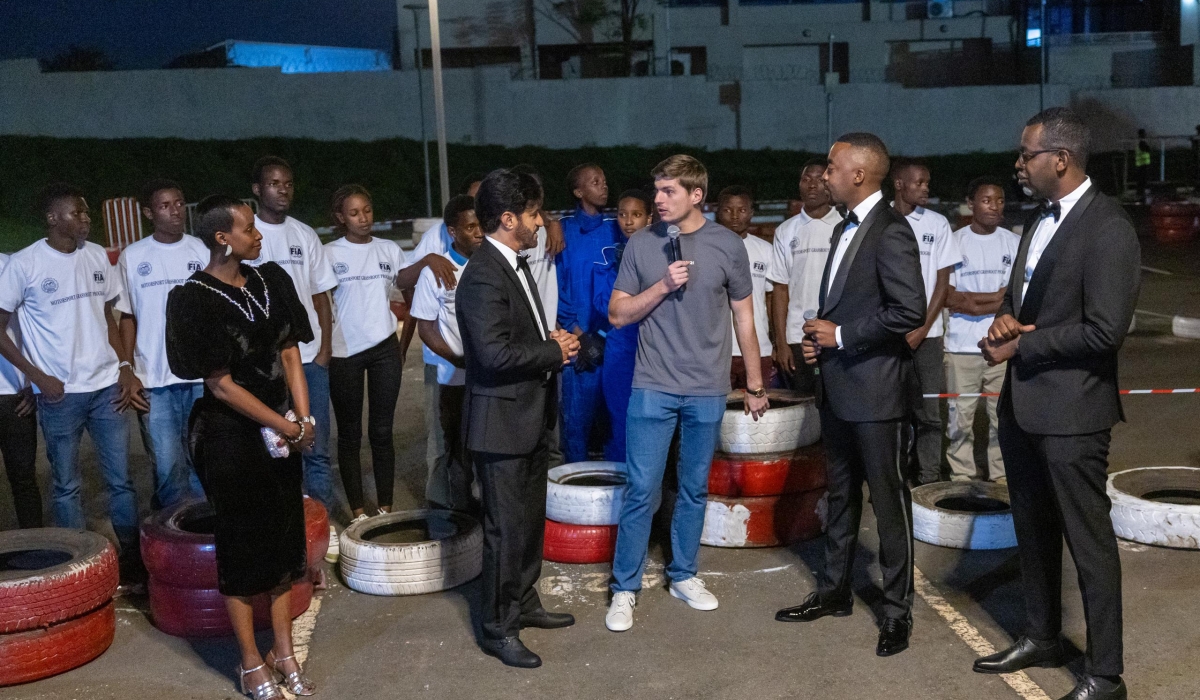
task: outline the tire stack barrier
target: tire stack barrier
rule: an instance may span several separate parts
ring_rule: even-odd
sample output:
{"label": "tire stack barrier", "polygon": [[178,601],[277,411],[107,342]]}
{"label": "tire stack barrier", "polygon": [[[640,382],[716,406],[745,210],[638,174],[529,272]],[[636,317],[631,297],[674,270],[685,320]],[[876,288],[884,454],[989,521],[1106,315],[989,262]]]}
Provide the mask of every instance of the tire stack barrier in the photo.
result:
{"label": "tire stack barrier", "polygon": [[83,665],[100,656],[112,643],[115,632],[115,613],[112,599],[119,582],[117,552],[104,537],[92,532],[54,528],[42,528],[0,532],[0,686],[20,684],[53,676]]}
{"label": "tire stack barrier", "polygon": [[[210,505],[203,501],[189,501],[151,515],[143,522],[141,530],[141,552],[149,577],[147,585],[152,621],[157,628],[170,635],[189,638],[231,636],[233,632],[218,584],[214,537],[212,533],[214,513]],[[318,569],[328,546],[328,518],[325,507],[305,495],[304,500],[306,551],[306,562],[310,572]],[[291,591],[291,616],[296,618],[308,609],[313,595],[312,576],[293,583]],[[270,628],[270,596],[263,594],[252,599],[255,629]]]}
{"label": "tire stack barrier", "polygon": [[362,593],[387,596],[413,595],[442,591],[470,581],[481,573],[483,534],[480,524],[467,515],[452,511],[422,509],[381,514],[352,524],[341,533],[339,565],[343,579],[349,588]]}
{"label": "tire stack barrier", "polygon": [[1011,548],[1017,545],[1007,487],[993,482],[971,481],[933,482],[911,490],[914,539],[933,545],[966,550],[985,550]]}
{"label": "tire stack barrier", "polygon": [[709,475],[709,492],[701,543],[710,546],[739,548],[780,546],[818,537],[824,530],[826,471],[824,449],[819,445],[820,425],[814,399],[783,390],[773,390],[768,393],[772,406],[757,422],[744,413],[741,394],[731,395],[720,433],[720,451],[715,453]]}
{"label": "tire stack barrier", "polygon": [[1150,545],[1195,550],[1200,549],[1200,468],[1180,466],[1158,466],[1130,469],[1109,475],[1106,490],[1112,502],[1111,517],[1116,535],[1123,539]]}
{"label": "tire stack barrier", "polygon": [[1161,201],[1151,205],[1150,212],[1151,224],[1154,236],[1158,243],[1166,245],[1186,244],[1193,240],[1200,231],[1200,205],[1191,202]]}
{"label": "tire stack barrier", "polygon": [[624,464],[619,462],[595,461],[564,464],[550,470],[548,476],[544,560],[561,563],[586,564],[611,562],[614,556],[619,518],[624,499],[625,479]]}

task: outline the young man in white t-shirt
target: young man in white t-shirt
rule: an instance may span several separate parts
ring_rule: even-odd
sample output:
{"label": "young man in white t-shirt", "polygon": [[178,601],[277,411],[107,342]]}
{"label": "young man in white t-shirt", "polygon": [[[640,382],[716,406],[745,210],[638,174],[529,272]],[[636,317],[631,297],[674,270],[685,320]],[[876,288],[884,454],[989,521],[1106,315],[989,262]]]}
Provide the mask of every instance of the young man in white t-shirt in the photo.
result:
{"label": "young man in white t-shirt", "polygon": [[128,357],[123,357],[112,307],[122,288],[102,246],[86,241],[91,227],[87,204],[81,192],[68,184],[48,185],[39,198],[40,210],[46,225],[47,237],[13,254],[0,277],[0,327],[7,326],[11,314],[17,313],[22,333],[20,350],[7,334],[0,334],[0,354],[30,379],[38,396],[38,411],[53,479],[52,504],[54,526],[82,530],[86,524],[82,503],[82,478],[79,447],[84,427],[91,436],[109,493],[109,516],[121,548],[123,579],[134,573],[126,566],[138,562],[138,516],[134,488],[128,472],[128,429],[123,412],[130,404],[138,386]]}
{"label": "young man in white t-shirt", "polygon": [[[470,463],[465,457],[461,433],[465,375],[462,343],[455,311],[455,289],[438,284],[431,269],[426,269],[421,274],[416,287],[410,314],[416,322],[417,331],[424,345],[434,354],[439,392],[439,420],[444,442],[443,457],[429,476],[426,488],[426,497],[430,506],[455,510],[476,510],[471,491],[472,475]],[[444,211],[444,220],[454,243],[444,254],[454,267],[455,282],[460,278],[468,260],[483,241],[483,233],[474,210],[474,198],[460,194],[449,201]]]}
{"label": "young man in white t-shirt", "polygon": [[333,476],[330,458],[329,440],[331,423],[328,367],[332,354],[332,308],[327,292],[337,286],[337,280],[325,257],[320,239],[312,228],[288,215],[294,196],[293,173],[287,162],[278,157],[266,156],[255,163],[252,176],[252,190],[259,203],[254,225],[262,235],[260,258],[250,264],[256,266],[268,261],[276,262],[291,276],[301,302],[305,306],[315,340],[299,345],[308,388],[311,415],[316,421],[316,441],[312,449],[303,454],[305,492],[325,506],[332,516],[336,515]]}
{"label": "young man in white t-shirt", "polygon": [[[963,258],[952,274],[946,304],[950,314],[946,336],[946,369],[950,393],[999,393],[1005,376],[1006,362],[989,368],[977,344],[985,337],[1003,299],[1020,240],[1016,234],[1002,227],[1005,201],[1004,187],[998,180],[979,178],[969,184],[967,202],[973,217],[971,225],[954,232]],[[953,480],[969,480],[977,477],[974,453],[973,426],[979,398],[960,397],[950,400],[947,430],[950,442],[947,454]],[[992,481],[1005,482],[1005,471],[998,440],[997,397],[987,397],[985,401],[989,421],[988,476]]]}
{"label": "young man in white t-shirt", "polygon": [[[918,245],[927,303],[926,321],[923,326],[909,333],[906,338],[912,350],[917,381],[922,394],[944,394],[946,384],[943,354],[943,325],[942,314],[951,271],[962,260],[947,218],[926,208],[929,198],[931,176],[928,167],[917,162],[900,160],[892,167],[891,176],[896,192],[893,208],[905,217],[912,228]],[[907,444],[909,474],[919,485],[941,480],[942,429],[939,399],[921,399],[915,402],[911,425],[912,437]]]}
{"label": "young man in white t-shirt", "polygon": [[[37,438],[36,400],[28,380],[23,373],[7,360],[0,359],[0,451],[3,455],[4,466],[13,496],[15,514],[20,528],[43,528],[42,498],[35,471]],[[10,317],[5,333],[20,347],[19,323],[15,315]],[[10,255],[0,254],[0,275],[10,259]]]}
{"label": "young man in white t-shirt", "polygon": [[[760,364],[764,387],[774,386],[777,374],[774,364],[771,338],[774,330],[769,321],[768,310],[771,303],[773,286],[768,276],[773,256],[772,244],[749,233],[754,207],[753,195],[748,188],[735,185],[724,188],[718,195],[717,222],[737,234],[743,241],[749,258],[753,287],[752,295],[755,324],[759,344]],[[736,332],[733,332],[733,355],[731,365],[731,385],[734,390],[746,389],[746,373],[745,362],[736,338]]]}
{"label": "young man in white t-shirt", "polygon": [[820,287],[834,228],[843,219],[834,207],[823,179],[826,167],[826,158],[808,160],[801,168],[799,192],[803,206],[801,212],[785,221],[777,227],[774,238],[772,262],[768,276],[773,285],[771,316],[776,331],[775,360],[792,388],[806,395],[812,395],[815,390],[814,367],[802,361],[803,326],[807,318],[815,318],[820,304]]}
{"label": "young man in white t-shirt", "polygon": [[153,180],[144,186],[139,202],[142,214],[152,222],[153,234],[126,247],[119,257],[117,276],[123,288],[115,308],[122,314],[119,323],[121,341],[125,354],[132,357],[133,370],[140,387],[131,395],[131,405],[137,410],[143,443],[154,467],[155,491],[151,506],[156,509],[170,507],[186,499],[203,497],[203,491],[192,465],[187,440],[189,418],[193,404],[203,393],[203,382],[183,380],[171,373],[166,356],[165,335],[167,294],[176,286],[183,283],[195,272],[204,268],[210,256],[208,249],[199,239],[185,234],[186,202],[179,184],[169,180]]}

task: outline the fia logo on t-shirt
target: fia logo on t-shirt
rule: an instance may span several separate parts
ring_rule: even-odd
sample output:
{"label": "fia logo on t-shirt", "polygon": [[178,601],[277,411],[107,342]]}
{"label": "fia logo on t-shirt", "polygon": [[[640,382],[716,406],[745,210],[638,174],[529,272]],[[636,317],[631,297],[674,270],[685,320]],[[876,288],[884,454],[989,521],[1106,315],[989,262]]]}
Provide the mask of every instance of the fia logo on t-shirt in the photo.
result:
{"label": "fia logo on t-shirt", "polygon": [[333,269],[336,275],[343,275],[347,273],[349,269],[347,264],[342,262],[338,262],[333,265]]}
{"label": "fia logo on t-shirt", "polygon": [[961,265],[964,269],[965,268],[969,267],[969,259],[967,255],[963,254],[962,256]]}
{"label": "fia logo on t-shirt", "polygon": [[[1008,267],[1012,265],[1012,258],[1010,254],[1006,254],[1002,256],[1002,262],[1005,267]],[[965,257],[964,260],[965,263]]]}
{"label": "fia logo on t-shirt", "polygon": [[753,264],[753,272],[756,274],[765,274],[766,270],[766,264],[761,261],[755,261]]}
{"label": "fia logo on t-shirt", "polygon": [[927,244],[932,245],[934,241],[934,236],[931,234],[923,234],[922,239],[923,243]]}
{"label": "fia logo on t-shirt", "polygon": [[301,247],[297,245],[289,246],[289,251],[292,258],[296,258],[298,259],[303,257],[303,253]]}
{"label": "fia logo on t-shirt", "polygon": [[52,294],[58,290],[59,286],[57,280],[53,278],[46,278],[41,283],[40,287],[43,292],[48,294]]}
{"label": "fia logo on t-shirt", "polygon": [[187,268],[189,272],[196,272],[202,270],[203,266],[201,262],[197,260],[188,261]]}
{"label": "fia logo on t-shirt", "polygon": [[151,262],[143,262],[138,265],[137,269],[137,273],[141,276],[146,276],[150,275],[153,269]]}
{"label": "fia logo on t-shirt", "polygon": [[389,274],[392,272],[392,265],[388,262],[379,262],[379,267],[382,272]]}
{"label": "fia logo on t-shirt", "polygon": [[93,279],[95,283],[99,284],[103,284],[105,281],[105,277],[103,271],[97,271],[93,273]]}

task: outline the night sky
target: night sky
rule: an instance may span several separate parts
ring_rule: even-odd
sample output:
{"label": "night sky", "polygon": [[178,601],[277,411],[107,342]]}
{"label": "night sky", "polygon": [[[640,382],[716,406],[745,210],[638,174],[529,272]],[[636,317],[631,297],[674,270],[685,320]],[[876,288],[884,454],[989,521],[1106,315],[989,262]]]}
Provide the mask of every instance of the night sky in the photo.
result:
{"label": "night sky", "polygon": [[74,44],[103,50],[119,69],[159,68],[174,58],[228,39],[372,48],[390,51],[396,16],[396,0],[0,0],[0,60],[14,58],[50,58]]}

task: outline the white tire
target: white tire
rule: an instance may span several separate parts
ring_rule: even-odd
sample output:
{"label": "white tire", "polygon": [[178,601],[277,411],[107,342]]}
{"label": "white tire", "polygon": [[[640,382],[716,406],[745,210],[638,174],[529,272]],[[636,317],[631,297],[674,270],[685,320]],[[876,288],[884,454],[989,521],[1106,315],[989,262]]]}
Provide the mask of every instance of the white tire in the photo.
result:
{"label": "white tire", "polygon": [[447,511],[415,510],[383,514],[352,524],[340,534],[340,569],[347,586],[355,591],[376,595],[413,595],[440,591],[455,587],[473,579],[481,573],[483,533],[479,524],[466,515]]}
{"label": "white tire", "polygon": [[1001,485],[989,482],[968,481],[964,482],[937,482],[912,489],[912,508],[914,537],[922,542],[945,547],[970,550],[979,550],[1011,548],[1017,545],[1007,489]]}
{"label": "white tire", "polygon": [[[1123,539],[1146,544],[1185,549],[1200,549],[1200,468],[1177,466],[1173,467],[1146,467],[1117,472],[1108,477],[1107,492],[1112,502],[1111,516],[1116,534]],[[1197,504],[1183,504],[1152,500],[1156,498],[1173,498],[1181,501],[1180,496]]]}
{"label": "white tire", "polygon": [[1173,317],[1172,322],[1172,332],[1174,336],[1192,339],[1200,339],[1200,318],[1192,318],[1178,315]]}
{"label": "white tire", "polygon": [[730,407],[725,412],[720,431],[720,451],[735,454],[761,454],[775,452],[786,452],[816,443],[820,438],[820,420],[814,397],[801,397],[796,391],[772,390],[768,394],[772,406],[756,421],[744,412],[742,404],[743,397],[740,392],[730,395]]}
{"label": "white tire", "polygon": [[625,463],[606,461],[568,463],[551,469],[548,473],[546,512],[547,519],[570,525],[610,526],[618,524],[623,502],[625,487]]}

